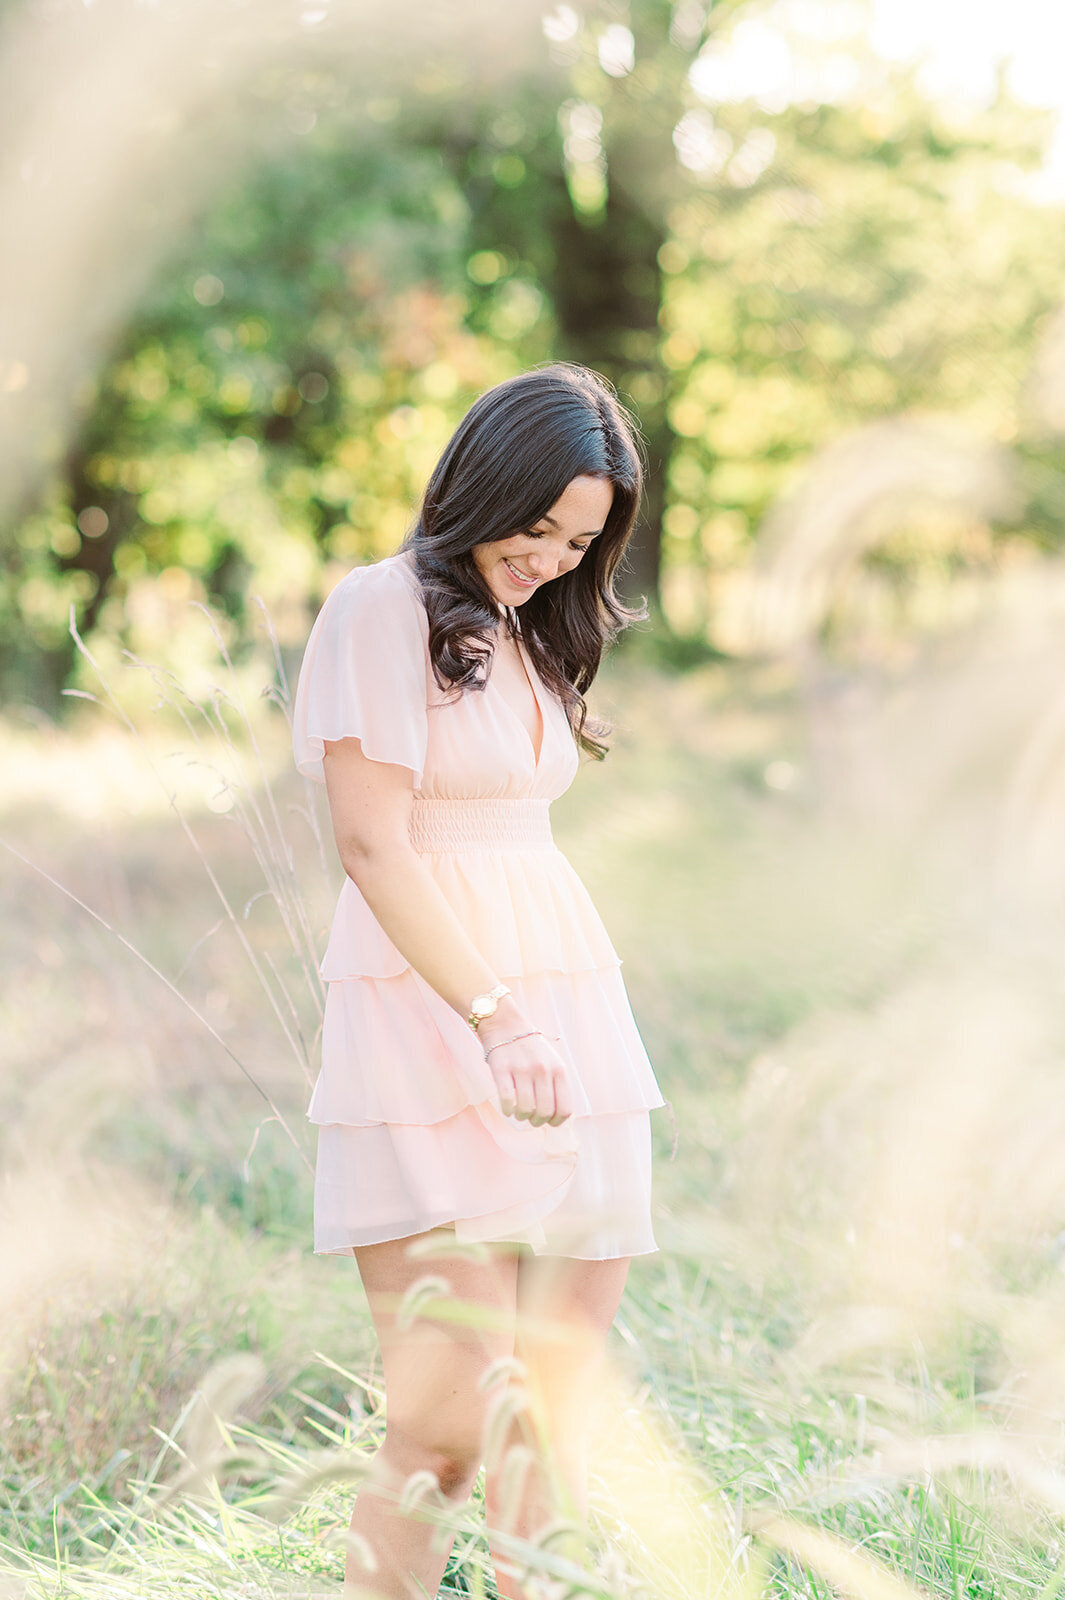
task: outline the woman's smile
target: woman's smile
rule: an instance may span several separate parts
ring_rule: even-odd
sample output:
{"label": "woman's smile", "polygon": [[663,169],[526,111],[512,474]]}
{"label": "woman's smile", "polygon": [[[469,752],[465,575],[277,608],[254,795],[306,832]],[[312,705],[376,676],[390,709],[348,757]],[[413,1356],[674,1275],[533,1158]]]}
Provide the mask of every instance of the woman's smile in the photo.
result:
{"label": "woman's smile", "polygon": [[504,557],[503,564],[516,582],[523,588],[533,587],[539,580],[522,572]]}

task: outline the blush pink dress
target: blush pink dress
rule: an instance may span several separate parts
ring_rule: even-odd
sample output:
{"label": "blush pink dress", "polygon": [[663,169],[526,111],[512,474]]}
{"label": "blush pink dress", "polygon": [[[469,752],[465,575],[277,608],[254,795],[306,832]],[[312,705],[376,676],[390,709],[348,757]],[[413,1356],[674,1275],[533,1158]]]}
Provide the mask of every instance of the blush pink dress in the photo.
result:
{"label": "blush pink dress", "polygon": [[368,758],[406,766],[414,776],[411,839],[465,930],[536,1027],[555,1038],[568,1069],[575,1114],[559,1126],[538,1126],[503,1115],[481,1044],[467,1024],[409,965],[372,914],[353,880],[345,877],[320,970],[327,986],[320,1071],[306,1115],[319,1128],[314,1203],[314,1250],[349,1255],[353,1248],[451,1224],[460,1240],[518,1240],[539,1253],[601,1260],[658,1250],[651,1222],[651,1109],[666,1106],[632,1015],[616,952],[582,882],[552,839],[548,806],[572,784],[579,756],[563,707],[540,680],[526,651],[520,651],[542,715],[542,740],[538,758],[525,725],[494,683],[448,703],[430,668],[427,615],[409,555],[401,553],[350,572],[327,597],[308,638],[293,705],[293,749],[299,772],[323,783],[323,741],[357,736]]}

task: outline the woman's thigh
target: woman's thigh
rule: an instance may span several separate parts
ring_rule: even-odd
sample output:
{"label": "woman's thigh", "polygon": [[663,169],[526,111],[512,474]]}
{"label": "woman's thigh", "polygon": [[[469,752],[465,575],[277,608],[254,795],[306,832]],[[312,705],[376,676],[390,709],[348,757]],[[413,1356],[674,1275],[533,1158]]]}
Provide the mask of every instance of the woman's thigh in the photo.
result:
{"label": "woman's thigh", "polygon": [[[490,1365],[513,1354],[519,1246],[489,1245],[477,1253],[448,1249],[454,1233],[442,1228],[402,1239],[356,1248],[355,1254],[381,1348],[389,1435],[395,1446],[398,1434],[417,1451],[470,1456],[478,1454],[496,1387],[483,1384]],[[439,1280],[434,1289],[427,1283],[424,1302],[415,1287],[422,1280]],[[432,1244],[431,1252],[418,1253],[420,1240]]]}
{"label": "woman's thigh", "polygon": [[520,1325],[526,1320],[531,1327],[554,1321],[563,1324],[578,1324],[604,1338],[612,1325],[623,1295],[631,1261],[629,1257],[604,1260],[584,1260],[572,1257],[530,1254],[521,1258],[517,1268],[516,1305]]}
{"label": "woman's thigh", "polygon": [[516,1292],[517,1317],[515,1355],[524,1362],[544,1398],[564,1405],[571,1397],[568,1391],[587,1376],[589,1368],[599,1361],[625,1289],[631,1258],[596,1261],[546,1255],[523,1257],[518,1266]]}

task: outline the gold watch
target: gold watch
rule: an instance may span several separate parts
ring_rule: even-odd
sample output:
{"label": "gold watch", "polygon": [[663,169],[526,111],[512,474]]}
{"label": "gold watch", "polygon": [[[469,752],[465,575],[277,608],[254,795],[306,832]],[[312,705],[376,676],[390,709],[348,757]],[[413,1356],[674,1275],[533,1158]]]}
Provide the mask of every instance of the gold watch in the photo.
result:
{"label": "gold watch", "polygon": [[494,1015],[499,1000],[512,992],[505,984],[501,983],[487,993],[475,996],[470,1005],[470,1013],[466,1022],[475,1033],[481,1022]]}

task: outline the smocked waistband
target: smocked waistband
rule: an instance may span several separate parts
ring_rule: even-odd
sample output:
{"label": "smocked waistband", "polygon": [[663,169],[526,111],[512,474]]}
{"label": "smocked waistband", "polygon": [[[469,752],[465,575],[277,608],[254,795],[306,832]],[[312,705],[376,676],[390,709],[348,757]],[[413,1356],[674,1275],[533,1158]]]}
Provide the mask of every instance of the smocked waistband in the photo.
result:
{"label": "smocked waistband", "polygon": [[481,849],[550,847],[553,843],[548,800],[534,797],[508,798],[423,798],[415,794],[410,821],[410,837],[415,850],[424,853]]}

